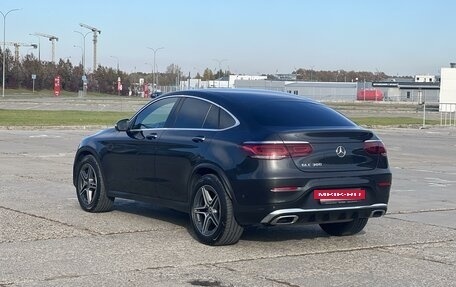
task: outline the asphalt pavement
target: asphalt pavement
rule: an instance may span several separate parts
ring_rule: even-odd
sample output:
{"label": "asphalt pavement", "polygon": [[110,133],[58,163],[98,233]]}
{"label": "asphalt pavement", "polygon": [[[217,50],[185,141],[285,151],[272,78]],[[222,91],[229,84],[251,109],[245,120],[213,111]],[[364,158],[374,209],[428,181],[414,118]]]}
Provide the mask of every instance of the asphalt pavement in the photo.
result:
{"label": "asphalt pavement", "polygon": [[188,232],[189,220],[187,215],[148,204],[125,200],[116,200],[114,211],[100,214],[85,213],[79,207],[72,181],[72,168],[74,153],[81,138],[96,131],[73,129],[44,129],[0,130],[0,286],[289,286],[455,286],[456,275],[456,128],[433,128],[429,129],[382,129],[376,131],[387,146],[393,177],[393,185],[388,213],[385,217],[371,219],[364,231],[357,235],[348,237],[330,237],[316,226],[303,226],[263,227],[247,229],[238,244],[224,247],[211,247],[200,244]]}

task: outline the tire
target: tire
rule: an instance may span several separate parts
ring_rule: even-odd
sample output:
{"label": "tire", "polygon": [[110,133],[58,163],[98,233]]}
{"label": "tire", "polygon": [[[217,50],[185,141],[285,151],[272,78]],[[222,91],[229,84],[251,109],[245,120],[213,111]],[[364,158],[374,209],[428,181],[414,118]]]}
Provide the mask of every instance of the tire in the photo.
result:
{"label": "tire", "polygon": [[82,209],[89,212],[105,212],[113,210],[114,197],[108,197],[104,181],[99,164],[95,158],[91,155],[86,155],[78,164],[77,171],[76,192],[79,203]]}
{"label": "tire", "polygon": [[200,242],[209,245],[228,245],[237,243],[242,234],[243,228],[237,222],[234,216],[232,202],[227,193],[223,185],[220,181],[217,176],[211,174],[207,174],[198,179],[195,183],[192,189],[192,198],[190,208],[191,225],[195,235]]}
{"label": "tire", "polygon": [[363,230],[366,225],[368,221],[368,218],[359,218],[349,222],[336,223],[332,223],[320,224],[320,226],[324,231],[330,235],[335,236],[340,236],[353,235],[358,233]]}

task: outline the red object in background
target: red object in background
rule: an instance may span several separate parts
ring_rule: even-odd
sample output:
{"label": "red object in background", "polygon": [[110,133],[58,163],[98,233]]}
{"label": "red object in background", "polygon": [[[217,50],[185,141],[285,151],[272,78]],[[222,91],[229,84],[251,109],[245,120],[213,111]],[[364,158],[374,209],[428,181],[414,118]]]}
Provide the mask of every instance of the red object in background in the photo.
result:
{"label": "red object in background", "polygon": [[121,79],[122,78],[118,77],[117,82],[117,90],[118,92],[122,91],[122,86]]}
{"label": "red object in background", "polygon": [[60,76],[56,76],[54,79],[54,96],[60,96],[61,86],[61,78]]}
{"label": "red object in background", "polygon": [[357,96],[357,100],[362,101],[382,101],[383,99],[383,94],[381,90],[377,89],[362,89],[358,91]]}
{"label": "red object in background", "polygon": [[149,94],[148,85],[149,84],[145,83],[143,88],[144,92],[144,97],[147,98]]}

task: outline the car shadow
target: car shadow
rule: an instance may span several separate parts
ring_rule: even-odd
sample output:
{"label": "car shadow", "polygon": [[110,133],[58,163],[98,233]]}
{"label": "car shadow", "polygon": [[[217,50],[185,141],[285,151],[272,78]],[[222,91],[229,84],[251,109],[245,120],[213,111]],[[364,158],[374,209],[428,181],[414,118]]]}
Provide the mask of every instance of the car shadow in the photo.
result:
{"label": "car shadow", "polygon": [[256,226],[246,227],[242,236],[241,240],[251,241],[268,242],[275,242],[293,240],[300,240],[322,238],[326,238],[330,236],[322,230],[318,225],[288,225],[286,226]]}
{"label": "car shadow", "polygon": [[[272,226],[265,226],[259,225],[257,226],[253,226],[245,227],[243,234],[240,240],[245,241],[270,242],[276,242],[292,240],[300,240],[320,238],[325,238],[330,237],[317,225],[294,225]],[[185,228],[192,237],[197,240],[196,236],[193,231],[190,222],[189,215],[185,213],[162,207],[150,203],[124,199],[116,199],[114,209],[118,211],[154,219],[166,222]]]}
{"label": "car shadow", "polygon": [[187,214],[182,212],[177,211],[156,205],[152,203],[143,202],[125,199],[116,199],[114,206],[114,210],[131,214],[147,217],[158,220],[171,223],[185,228],[189,225],[189,219]]}

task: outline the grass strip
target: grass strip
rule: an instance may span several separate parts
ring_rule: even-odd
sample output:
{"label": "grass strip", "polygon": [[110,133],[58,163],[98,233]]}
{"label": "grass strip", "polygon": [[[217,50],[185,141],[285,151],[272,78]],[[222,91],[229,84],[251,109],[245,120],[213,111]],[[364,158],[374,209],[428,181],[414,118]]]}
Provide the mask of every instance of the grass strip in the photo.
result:
{"label": "grass strip", "polygon": [[119,119],[132,117],[133,113],[132,112],[92,111],[58,110],[60,111],[28,110],[0,110],[0,126],[71,126],[94,125],[106,125],[113,126]]}
{"label": "grass strip", "polygon": [[[45,110],[8,110],[0,109],[0,126],[72,126],[95,125],[105,125],[112,126],[120,119],[132,117],[132,112],[95,111],[86,111],[64,110],[53,111]],[[353,117],[352,120],[358,124],[364,126],[397,126],[418,125],[422,125],[422,119],[410,117]],[[426,125],[435,125],[441,122],[438,120],[427,120]]]}
{"label": "grass strip", "polygon": [[[359,125],[366,126],[397,126],[418,125],[424,124],[422,118],[404,117],[354,117],[350,119]],[[426,125],[435,125],[440,124],[440,120],[426,120]]]}

